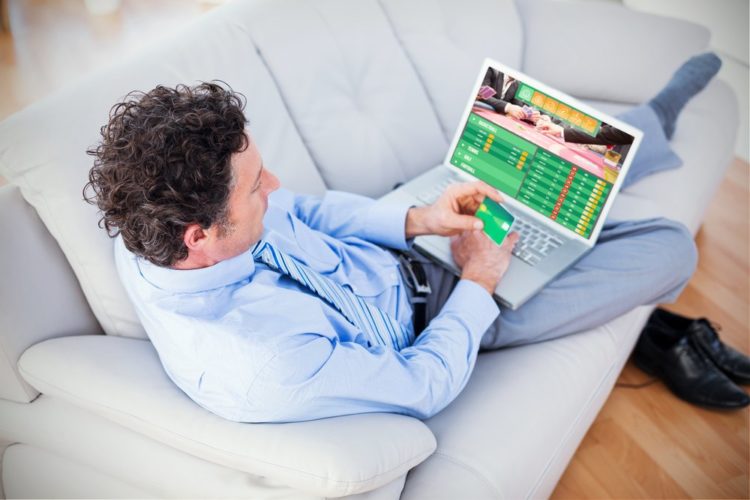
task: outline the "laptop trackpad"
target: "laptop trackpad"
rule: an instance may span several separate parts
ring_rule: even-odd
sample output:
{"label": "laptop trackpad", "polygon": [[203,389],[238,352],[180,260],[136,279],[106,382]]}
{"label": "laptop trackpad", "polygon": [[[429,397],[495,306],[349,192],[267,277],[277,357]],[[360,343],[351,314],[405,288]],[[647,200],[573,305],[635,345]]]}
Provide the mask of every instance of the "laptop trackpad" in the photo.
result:
{"label": "laptop trackpad", "polygon": [[550,276],[541,272],[520,259],[514,256],[509,267],[495,291],[495,295],[500,301],[504,305],[512,309],[516,309],[533,296],[544,286],[548,283]]}

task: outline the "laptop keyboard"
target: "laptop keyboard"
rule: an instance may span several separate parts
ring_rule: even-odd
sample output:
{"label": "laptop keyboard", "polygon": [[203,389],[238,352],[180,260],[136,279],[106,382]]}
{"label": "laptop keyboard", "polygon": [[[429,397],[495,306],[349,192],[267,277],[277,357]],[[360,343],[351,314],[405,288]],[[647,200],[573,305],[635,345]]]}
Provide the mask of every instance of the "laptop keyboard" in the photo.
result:
{"label": "laptop keyboard", "polygon": [[520,237],[512,252],[517,257],[533,266],[537,264],[553,250],[560,246],[563,242],[558,238],[552,235],[539,226],[526,219],[516,216],[513,230],[519,233]]}
{"label": "laptop keyboard", "polygon": [[[542,227],[514,213],[516,217],[512,231],[518,232],[520,237],[512,252],[513,255],[532,266],[536,265],[552,251],[562,244],[562,240],[550,234]],[[457,181],[451,178],[446,178],[432,187],[427,191],[418,196],[418,199],[426,204],[433,204],[437,199],[449,185]]]}

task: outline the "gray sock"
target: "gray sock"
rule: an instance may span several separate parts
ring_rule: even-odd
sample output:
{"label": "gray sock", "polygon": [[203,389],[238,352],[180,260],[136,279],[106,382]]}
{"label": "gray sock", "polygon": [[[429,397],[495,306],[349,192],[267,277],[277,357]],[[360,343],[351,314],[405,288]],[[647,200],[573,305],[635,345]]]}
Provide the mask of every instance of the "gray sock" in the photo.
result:
{"label": "gray sock", "polygon": [[692,57],[679,68],[665,87],[647,103],[653,108],[661,123],[667,138],[671,138],[674,132],[677,117],[687,102],[695,95],[703,89],[719,70],[722,63],[716,54],[710,52]]}

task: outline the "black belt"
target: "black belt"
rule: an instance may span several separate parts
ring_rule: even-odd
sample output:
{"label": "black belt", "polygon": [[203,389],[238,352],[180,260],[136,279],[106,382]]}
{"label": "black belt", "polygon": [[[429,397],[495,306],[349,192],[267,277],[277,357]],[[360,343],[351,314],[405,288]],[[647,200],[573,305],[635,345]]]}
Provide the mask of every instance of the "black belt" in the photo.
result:
{"label": "black belt", "polygon": [[415,335],[419,335],[423,331],[426,326],[426,307],[427,297],[432,291],[422,264],[409,254],[402,252],[395,252],[400,265],[401,273],[407,285],[411,291],[411,301],[413,313],[413,320]]}

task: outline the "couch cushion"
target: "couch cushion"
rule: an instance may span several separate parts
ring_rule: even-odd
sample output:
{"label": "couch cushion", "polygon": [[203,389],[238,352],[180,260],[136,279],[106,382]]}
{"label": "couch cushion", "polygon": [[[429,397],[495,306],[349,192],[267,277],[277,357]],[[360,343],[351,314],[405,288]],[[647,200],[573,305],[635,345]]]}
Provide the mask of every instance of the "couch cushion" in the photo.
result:
{"label": "couch cushion", "polygon": [[[70,402],[53,396],[43,395],[31,404],[15,404],[0,400],[0,434],[39,450],[39,463],[26,475],[10,474],[7,454],[3,458],[3,484],[7,498],[77,498],[97,496],[91,489],[88,495],[81,495],[80,488],[86,486],[86,472],[98,470],[117,482],[135,485],[144,490],[143,494],[128,496],[132,498],[249,498],[255,500],[321,500],[319,495],[291,488],[278,480],[228,468],[181,451]],[[406,474],[370,492],[347,497],[347,500],[394,500],[399,498]],[[88,470],[78,475],[58,473],[60,469],[70,467],[71,462]],[[32,496],[22,492],[36,492],[41,487],[58,493]],[[41,450],[57,455],[59,461],[55,463],[45,459]],[[72,489],[79,491],[77,495],[65,494]],[[102,494],[99,498],[112,498]],[[11,490],[17,494],[8,495]]]}
{"label": "couch cushion", "polygon": [[248,26],[261,55],[272,72],[291,115],[322,175],[329,187],[377,197],[390,190],[395,183],[410,179],[441,160],[445,153],[446,143],[425,90],[393,32],[383,11],[376,0],[278,0],[259,4]]}
{"label": "couch cushion", "polygon": [[409,473],[401,500],[428,499],[433,500],[461,498],[545,498],[550,495],[581,440],[606,399],[636,340],[640,329],[652,308],[640,307],[601,327],[553,341],[489,352],[481,353],[469,384],[456,400],[439,414],[426,421],[440,443],[436,453]]}
{"label": "couch cushion", "polygon": [[304,192],[321,193],[325,187],[291,122],[271,77],[260,60],[242,22],[251,15],[250,5],[238,2],[208,14],[184,33],[148,52],[138,54],[130,61],[101,72],[74,87],[35,104],[0,124],[0,173],[21,188],[23,195],[35,209],[66,255],[98,320],[107,333],[144,338],[144,334],[115,272],[111,241],[97,225],[97,210],[83,202],[81,194],[92,160],[84,151],[99,140],[99,128],[106,122],[110,107],[132,89],[148,90],[159,84],[195,83],[200,80],[222,79],[248,98],[246,111],[256,140],[268,166],[291,188]]}
{"label": "couch cushion", "polygon": [[16,444],[9,447],[3,455],[3,490],[7,498],[146,498],[154,495],[134,485],[120,481],[90,467],[64,460],[59,456],[34,447],[21,444]]}
{"label": "couch cushion", "polygon": [[523,34],[519,15],[513,0],[466,0],[462,1],[442,0],[384,0],[382,3],[395,32],[416,70],[430,100],[437,112],[446,141],[451,141],[484,58],[489,57],[520,70],[523,47]]}
{"label": "couch cushion", "polygon": [[2,323],[0,330],[0,398],[26,403],[38,397],[38,392],[24,381],[18,372],[17,363],[22,353],[32,345],[55,336],[102,332],[89,308],[72,272],[59,248],[39,219],[33,208],[24,201],[17,187],[7,184],[0,189],[0,234],[11,235],[3,243],[3,252],[0,261],[0,275],[2,279],[0,290],[0,316]]}
{"label": "couch cushion", "polygon": [[392,414],[365,414],[289,424],[243,424],[224,420],[197,406],[168,379],[150,342],[109,336],[52,338],[31,348],[20,359],[20,372],[33,386],[46,395],[70,401],[163,443],[216,464],[266,477],[298,489],[326,496],[341,496],[375,489],[397,479],[432,453],[436,445],[433,435],[423,423],[413,418]]}

